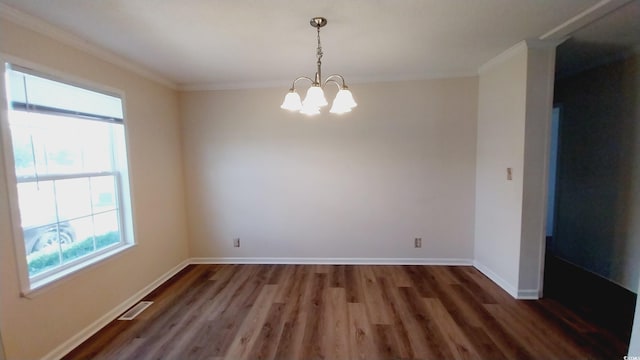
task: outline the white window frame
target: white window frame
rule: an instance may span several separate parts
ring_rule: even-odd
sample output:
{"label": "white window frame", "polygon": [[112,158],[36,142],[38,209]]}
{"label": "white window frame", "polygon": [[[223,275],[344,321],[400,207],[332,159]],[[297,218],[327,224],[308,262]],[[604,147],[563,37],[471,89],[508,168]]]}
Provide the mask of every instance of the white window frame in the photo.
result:
{"label": "white window frame", "polygon": [[123,114],[123,119],[126,119],[126,99],[123,91],[98,84],[64,73],[9,55],[0,53],[0,63],[2,67],[0,74],[0,147],[5,155],[0,161],[4,160],[5,179],[7,186],[14,248],[21,291],[20,295],[24,297],[34,296],[62,280],[68,278],[82,270],[93,266],[136,246],[135,235],[135,223],[133,211],[133,199],[131,186],[128,124],[123,120],[124,134],[123,143],[116,146],[125,148],[126,159],[119,159],[126,161],[126,166],[119,166],[118,171],[93,173],[82,173],[70,175],[39,176],[39,180],[61,180],[65,178],[77,178],[89,175],[107,175],[116,174],[120,226],[122,241],[116,246],[108,246],[93,253],[89,256],[71,261],[56,268],[55,272],[47,272],[30,277],[28,267],[23,230],[21,226],[17,186],[19,182],[32,181],[28,178],[16,176],[9,118],[9,107],[7,101],[7,92],[5,78],[5,68],[6,64],[26,69],[35,74],[52,80],[93,91],[118,97],[121,101]]}

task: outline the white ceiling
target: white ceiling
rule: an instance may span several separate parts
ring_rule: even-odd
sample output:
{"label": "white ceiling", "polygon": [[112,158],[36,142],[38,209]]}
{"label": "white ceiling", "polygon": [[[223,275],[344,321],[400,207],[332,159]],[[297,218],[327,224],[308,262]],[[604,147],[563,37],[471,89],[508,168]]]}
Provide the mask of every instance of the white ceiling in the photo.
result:
{"label": "white ceiling", "polygon": [[328,24],[321,32],[324,53],[323,74],[342,73],[348,82],[361,82],[427,78],[476,74],[480,66],[523,39],[536,39],[603,0],[274,0],[47,0],[0,0],[14,10],[49,23],[145,68],[182,88],[225,88],[271,86],[287,87],[294,78],[301,75],[312,76],[315,70],[316,30],[309,25],[309,18],[322,15],[328,19]]}

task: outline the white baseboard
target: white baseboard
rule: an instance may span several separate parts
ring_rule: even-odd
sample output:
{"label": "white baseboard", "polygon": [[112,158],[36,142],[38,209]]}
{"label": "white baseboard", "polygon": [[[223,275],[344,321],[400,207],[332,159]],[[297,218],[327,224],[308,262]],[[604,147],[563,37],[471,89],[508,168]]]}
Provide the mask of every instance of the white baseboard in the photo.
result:
{"label": "white baseboard", "polygon": [[539,289],[526,289],[524,290],[518,290],[518,294],[517,299],[522,300],[536,300],[540,299]]}
{"label": "white baseboard", "polygon": [[491,280],[512,296],[514,298],[518,299],[518,294],[517,287],[514,286],[497,274],[492,270],[483,264],[479,263],[478,261],[474,261],[473,266],[485,275]]}
{"label": "white baseboard", "polygon": [[474,262],[470,259],[446,258],[308,258],[304,257],[298,258],[272,257],[201,257],[189,259],[192,264],[316,264],[339,265],[438,265],[461,266],[472,266]]}
{"label": "white baseboard", "polygon": [[479,261],[474,261],[473,266],[508,293],[514,298],[520,300],[536,300],[540,298],[539,289],[526,289],[520,290],[515,286],[514,286],[497,274],[492,270],[483,264],[478,262]]}
{"label": "white baseboard", "polygon": [[173,276],[190,264],[189,260],[185,260],[136,293],[116,307],[104,315],[74,336],[63,343],[42,358],[44,360],[56,360],[60,359],[96,333],[124,312]]}

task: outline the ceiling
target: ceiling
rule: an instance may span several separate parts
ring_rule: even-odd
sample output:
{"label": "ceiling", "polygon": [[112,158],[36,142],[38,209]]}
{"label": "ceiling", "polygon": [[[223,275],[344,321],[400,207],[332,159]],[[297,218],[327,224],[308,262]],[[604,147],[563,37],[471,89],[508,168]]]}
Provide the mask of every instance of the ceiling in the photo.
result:
{"label": "ceiling", "polygon": [[321,30],[324,74],[341,73],[350,83],[457,76],[477,74],[479,67],[523,39],[536,39],[604,0],[294,0],[104,0],[98,1],[76,0],[0,0],[8,8],[18,13],[44,21],[144,68],[181,88],[236,88],[270,86],[288,86],[296,76],[312,76],[315,70],[316,35],[308,20],[314,16],[325,16],[329,24]]}

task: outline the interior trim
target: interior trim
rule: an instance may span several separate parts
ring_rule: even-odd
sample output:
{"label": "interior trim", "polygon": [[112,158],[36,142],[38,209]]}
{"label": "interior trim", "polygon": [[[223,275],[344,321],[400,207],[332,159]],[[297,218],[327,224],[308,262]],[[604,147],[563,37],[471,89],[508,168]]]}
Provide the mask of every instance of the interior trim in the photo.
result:
{"label": "interior trim", "polygon": [[189,259],[191,264],[290,264],[329,265],[434,265],[457,266],[473,266],[473,259],[446,258],[313,258],[297,257],[293,258],[277,257],[202,257]]}
{"label": "interior trim", "polygon": [[513,297],[518,299],[518,292],[517,287],[511,284],[488,267],[478,261],[474,261],[473,266],[481,272],[491,280],[499,286]]}
{"label": "interior trim", "polygon": [[139,291],[111,310],[69,339],[61,344],[42,358],[42,360],[56,360],[60,359],[114,320],[131,307],[138,303],[143,298],[165,282],[178,273],[190,264],[189,258],[176,266]]}
{"label": "interior trim", "polygon": [[177,89],[177,85],[173,82],[139,65],[101,47],[92,44],[75,35],[56,26],[20,11],[0,2],[0,18],[1,18],[58,41],[75,48],[81,50],[102,60],[132,72],[148,79],[159,83],[173,89]]}
{"label": "interior trim", "polygon": [[455,258],[316,258],[246,257],[198,257],[185,260],[136,293],[53,350],[41,359],[46,360],[57,360],[63,357],[133,306],[158,287],[189,265],[194,264],[294,264],[317,265],[431,265],[454,266],[473,266],[483,273],[509,294],[517,299],[537,299],[538,290],[518,290],[485,266],[471,259]]}

